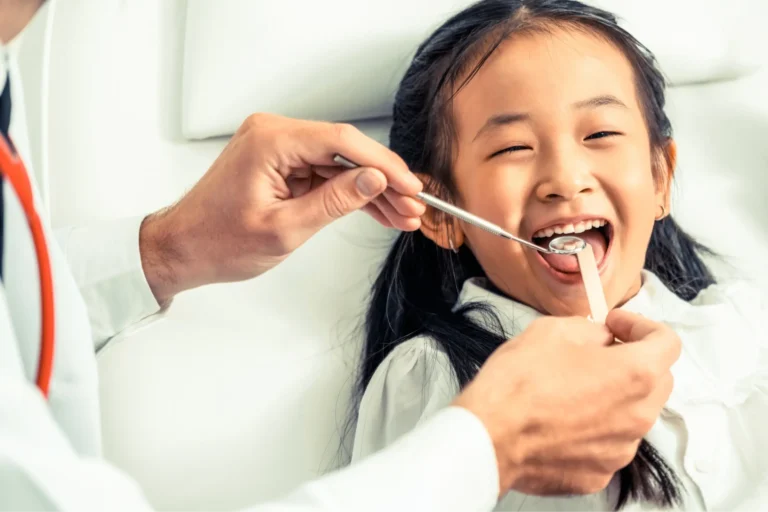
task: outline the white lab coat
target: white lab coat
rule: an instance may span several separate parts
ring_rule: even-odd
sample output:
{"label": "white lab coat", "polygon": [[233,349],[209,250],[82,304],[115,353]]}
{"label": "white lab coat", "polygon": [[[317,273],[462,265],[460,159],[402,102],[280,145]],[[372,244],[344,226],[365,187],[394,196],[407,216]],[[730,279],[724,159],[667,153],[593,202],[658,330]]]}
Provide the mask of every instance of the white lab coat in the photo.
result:
{"label": "white lab coat", "polygon": [[[40,335],[40,303],[37,266],[33,244],[24,215],[11,186],[4,181],[5,219],[4,270],[0,293],[0,510],[150,510],[140,489],[130,478],[100,458],[100,426],[95,352],[111,337],[132,324],[157,312],[158,307],[142,272],[138,243],[140,219],[130,219],[99,227],[67,230],[57,234],[60,246],[48,235],[54,282],[56,324],[54,364],[49,399],[45,400],[35,385]],[[358,466],[306,485],[285,500],[253,509],[264,511],[440,510],[461,512],[492,509],[498,495],[498,473],[493,445],[483,425],[467,410],[448,407],[422,428]],[[14,106],[10,132],[17,149],[29,166],[27,134],[24,123],[21,81],[12,81]],[[0,88],[6,81],[5,49],[0,45]],[[18,77],[12,45],[9,73]]]}

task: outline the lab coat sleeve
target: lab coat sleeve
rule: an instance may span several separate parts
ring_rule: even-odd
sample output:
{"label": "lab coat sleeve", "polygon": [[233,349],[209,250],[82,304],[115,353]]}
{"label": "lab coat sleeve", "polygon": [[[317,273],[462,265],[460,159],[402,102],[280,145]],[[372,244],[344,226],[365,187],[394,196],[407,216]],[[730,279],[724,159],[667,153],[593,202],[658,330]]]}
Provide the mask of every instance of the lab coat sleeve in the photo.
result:
{"label": "lab coat sleeve", "polygon": [[[345,511],[432,511],[451,512],[490,511],[497,503],[499,488],[498,468],[492,443],[482,423],[468,411],[457,407],[448,407],[442,409],[412,431],[402,436],[390,446],[356,463],[342,471],[307,485],[274,510],[291,510],[289,503],[312,504],[307,510]],[[259,512],[272,512],[271,508]]]}
{"label": "lab coat sleeve", "polygon": [[[339,512],[411,510],[438,510],[442,512],[489,511],[495,504],[499,486],[495,453],[487,431],[477,418],[464,409],[452,407],[443,410],[415,430],[399,439],[395,444],[358,464],[303,486],[283,500],[250,508],[247,512],[305,512],[334,511]],[[34,386],[24,379],[19,364],[14,371],[7,358],[3,363],[4,370],[0,375],[0,510],[120,511],[147,511],[152,510],[138,485],[120,471],[100,459],[82,457],[75,453],[53,419],[42,396]]]}
{"label": "lab coat sleeve", "polygon": [[149,286],[143,270],[139,249],[139,231],[143,218],[129,218],[86,227],[65,228],[56,232],[57,239],[66,257],[87,307],[95,348],[100,349],[108,340],[128,327],[157,313],[160,308]]}

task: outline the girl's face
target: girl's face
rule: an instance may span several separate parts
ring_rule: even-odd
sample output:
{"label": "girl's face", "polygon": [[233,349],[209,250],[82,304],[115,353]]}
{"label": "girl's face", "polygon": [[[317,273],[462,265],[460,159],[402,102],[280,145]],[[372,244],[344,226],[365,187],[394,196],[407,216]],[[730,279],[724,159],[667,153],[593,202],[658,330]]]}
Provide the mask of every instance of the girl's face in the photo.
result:
{"label": "girl's face", "polygon": [[[552,235],[576,232],[593,247],[609,307],[617,306],[635,294],[641,286],[641,271],[655,219],[667,205],[668,180],[654,180],[649,135],[637,93],[632,66],[620,50],[605,40],[578,30],[555,29],[550,33],[517,36],[502,44],[475,76],[454,98],[453,113],[457,137],[453,171],[461,206],[504,227],[512,233],[546,247]],[[588,316],[589,309],[575,256],[544,257],[539,253],[462,223],[453,244],[467,243],[494,285],[509,295],[547,314]],[[671,172],[660,162],[657,176],[668,176]],[[435,232],[430,234],[427,222],[424,233],[436,240]]]}

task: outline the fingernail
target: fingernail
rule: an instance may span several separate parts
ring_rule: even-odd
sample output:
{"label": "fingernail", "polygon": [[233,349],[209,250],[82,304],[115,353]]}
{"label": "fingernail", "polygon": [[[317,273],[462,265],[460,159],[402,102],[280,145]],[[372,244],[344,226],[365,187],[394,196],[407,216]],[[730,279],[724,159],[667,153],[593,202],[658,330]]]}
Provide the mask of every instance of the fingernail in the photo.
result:
{"label": "fingernail", "polygon": [[383,188],[380,180],[373,171],[365,171],[360,173],[356,180],[356,186],[360,193],[366,197],[372,197],[380,193]]}

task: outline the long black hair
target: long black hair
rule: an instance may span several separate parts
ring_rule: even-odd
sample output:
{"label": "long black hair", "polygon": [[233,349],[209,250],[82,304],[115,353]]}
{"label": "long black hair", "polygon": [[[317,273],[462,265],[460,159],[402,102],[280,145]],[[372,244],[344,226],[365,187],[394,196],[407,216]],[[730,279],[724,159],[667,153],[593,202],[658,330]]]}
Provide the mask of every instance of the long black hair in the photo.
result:
{"label": "long black hair", "polygon": [[[587,31],[604,38],[619,48],[631,62],[654,156],[672,162],[666,149],[672,137],[671,123],[664,111],[666,82],[651,52],[618,25],[615,15],[571,0],[481,0],[448,20],[420,45],[395,97],[390,145],[412,169],[430,174],[436,185],[432,191],[450,200],[455,199],[455,187],[451,175],[453,132],[451,113],[451,100],[456,91],[468,82],[501,43],[515,33],[552,30],[557,25]],[[365,319],[365,338],[355,404],[359,402],[376,369],[397,345],[417,335],[425,335],[438,342],[447,354],[460,387],[467,384],[494,350],[507,339],[500,321],[490,306],[477,303],[454,310],[463,281],[485,273],[470,250],[463,246],[457,254],[439,247],[418,231],[398,235],[373,286],[371,302]],[[655,224],[646,254],[645,268],[653,272],[682,299],[689,301],[715,280],[701,256],[710,252],[684,232],[670,215]],[[643,440],[633,461],[619,472],[620,486],[616,509],[622,508],[630,499],[646,501],[661,507],[669,507],[682,502],[680,481],[672,469],[648,442]],[[469,314],[480,312],[484,322],[471,321]],[[663,166],[654,165],[654,176],[658,178]]]}

